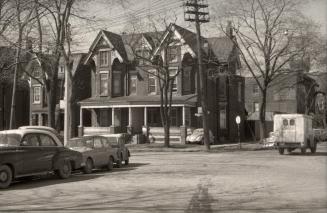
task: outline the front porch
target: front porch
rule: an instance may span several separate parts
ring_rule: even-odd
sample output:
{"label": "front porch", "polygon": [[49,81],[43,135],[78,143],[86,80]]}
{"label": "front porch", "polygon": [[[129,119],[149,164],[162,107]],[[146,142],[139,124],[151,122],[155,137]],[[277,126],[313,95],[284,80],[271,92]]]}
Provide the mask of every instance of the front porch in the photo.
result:
{"label": "front porch", "polygon": [[[97,134],[102,135],[118,133],[128,133],[132,135],[144,135],[149,142],[164,142],[164,129],[161,124],[160,105],[145,105],[140,106],[130,105],[121,106],[114,105],[116,106],[96,106],[81,106],[80,111],[80,115],[79,136],[86,135],[93,135]],[[187,135],[187,131],[195,128],[197,121],[194,115],[196,108],[191,106],[181,104],[176,106],[176,104],[172,106],[170,136],[171,142],[185,143],[185,140]],[[83,119],[86,114],[91,114],[91,122],[85,122]]]}

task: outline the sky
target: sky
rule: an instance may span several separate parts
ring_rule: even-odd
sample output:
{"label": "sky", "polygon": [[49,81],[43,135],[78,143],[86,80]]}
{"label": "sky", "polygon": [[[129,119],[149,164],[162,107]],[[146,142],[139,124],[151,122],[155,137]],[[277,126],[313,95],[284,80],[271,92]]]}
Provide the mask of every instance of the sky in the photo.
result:
{"label": "sky", "polygon": [[[88,17],[94,21],[89,21],[86,23],[78,24],[75,28],[76,35],[75,35],[74,39],[77,43],[74,49],[75,52],[87,52],[89,48],[99,31],[103,29],[117,33],[127,32],[132,29],[128,26],[131,22],[140,19],[145,18],[150,15],[155,16],[163,16],[176,14],[178,19],[177,19],[176,23],[193,31],[195,31],[194,27],[194,23],[184,21],[183,10],[182,3],[183,5],[183,0],[122,0],[123,5],[117,4],[113,4],[108,0],[94,0],[85,5],[85,11]],[[327,38],[327,0],[304,0],[304,4],[302,10],[305,15],[311,18],[321,26],[321,31]],[[217,31],[212,23],[202,25],[202,34],[207,37],[212,36],[219,36]],[[213,8],[215,4],[216,4],[224,0],[207,0],[209,7]]]}

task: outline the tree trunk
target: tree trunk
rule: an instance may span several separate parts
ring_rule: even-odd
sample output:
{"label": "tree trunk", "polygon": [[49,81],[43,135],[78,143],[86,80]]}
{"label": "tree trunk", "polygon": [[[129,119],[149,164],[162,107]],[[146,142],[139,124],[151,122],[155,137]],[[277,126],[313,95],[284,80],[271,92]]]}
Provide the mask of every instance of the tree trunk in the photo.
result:
{"label": "tree trunk", "polygon": [[266,112],[266,105],[267,91],[268,90],[264,89],[260,92],[262,92],[262,102],[260,108],[260,114],[259,118],[260,122],[260,141],[264,141],[263,140],[266,136],[266,120],[265,116]]}
{"label": "tree trunk", "polygon": [[18,31],[18,39],[16,51],[15,60],[15,64],[13,80],[12,95],[11,103],[10,120],[9,129],[11,129],[15,128],[15,111],[16,105],[15,107],[16,91],[17,77],[20,66],[20,59],[22,44],[22,36],[23,32],[22,31],[22,27],[20,26]]}

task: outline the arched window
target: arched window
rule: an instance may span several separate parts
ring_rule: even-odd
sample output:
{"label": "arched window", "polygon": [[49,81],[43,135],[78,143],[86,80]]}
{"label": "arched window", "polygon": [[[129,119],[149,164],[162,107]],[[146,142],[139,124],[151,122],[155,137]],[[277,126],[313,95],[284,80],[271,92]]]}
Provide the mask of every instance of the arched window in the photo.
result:
{"label": "arched window", "polygon": [[123,92],[123,72],[122,65],[117,58],[113,61],[112,70],[112,96],[122,96]]}
{"label": "arched window", "polygon": [[183,93],[185,94],[192,93],[194,89],[195,80],[193,72],[193,68],[194,62],[192,56],[188,53],[187,53],[183,56],[182,67],[182,83]]}

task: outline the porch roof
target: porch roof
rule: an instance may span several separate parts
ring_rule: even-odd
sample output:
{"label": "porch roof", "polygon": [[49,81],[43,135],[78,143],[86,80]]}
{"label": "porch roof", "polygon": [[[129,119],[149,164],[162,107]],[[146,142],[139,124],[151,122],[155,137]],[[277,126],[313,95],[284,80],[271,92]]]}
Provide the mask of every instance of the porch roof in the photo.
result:
{"label": "porch roof", "polygon": [[[91,98],[80,101],[79,104],[84,108],[93,108],[116,107],[156,107],[160,106],[160,95],[150,95],[148,96],[131,96],[113,97],[115,98],[107,97],[91,97]],[[197,99],[197,95],[195,94],[190,94],[192,95],[177,96],[173,96],[172,99],[172,106],[181,106],[196,107]]]}

